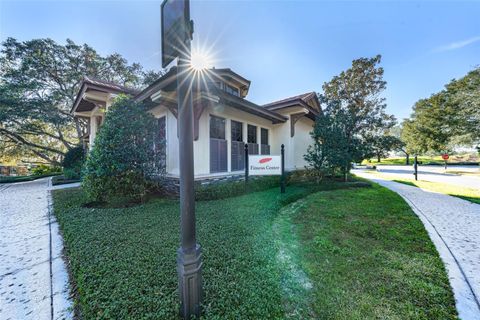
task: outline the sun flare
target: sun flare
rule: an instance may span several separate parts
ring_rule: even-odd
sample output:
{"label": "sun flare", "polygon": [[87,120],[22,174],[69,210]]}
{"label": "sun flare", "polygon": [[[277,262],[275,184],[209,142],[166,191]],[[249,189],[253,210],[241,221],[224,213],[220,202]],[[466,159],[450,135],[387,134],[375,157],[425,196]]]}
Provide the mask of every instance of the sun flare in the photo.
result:
{"label": "sun flare", "polygon": [[191,66],[195,71],[199,71],[207,69],[212,67],[212,57],[206,52],[198,50],[193,50],[191,56]]}

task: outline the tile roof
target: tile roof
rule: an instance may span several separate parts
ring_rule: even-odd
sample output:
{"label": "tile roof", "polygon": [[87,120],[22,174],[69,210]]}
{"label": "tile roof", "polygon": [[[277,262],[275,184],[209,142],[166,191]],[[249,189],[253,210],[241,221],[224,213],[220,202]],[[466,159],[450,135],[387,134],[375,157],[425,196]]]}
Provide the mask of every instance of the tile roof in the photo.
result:
{"label": "tile roof", "polygon": [[141,91],[139,90],[134,88],[123,86],[113,82],[99,79],[87,76],[85,76],[83,80],[83,83],[85,83],[101,87],[105,87],[107,89],[111,89],[112,91],[125,93],[134,95],[139,93]]}
{"label": "tile roof", "polygon": [[258,105],[250,101],[240,97],[227,93],[220,89],[216,88],[211,88],[211,90],[214,90],[214,94],[218,96],[225,104],[243,111],[249,113],[262,117],[269,120],[273,123],[281,123],[286,121],[287,119],[286,117],[274,111],[269,110]]}
{"label": "tile roof", "polygon": [[316,92],[310,92],[306,93],[294,96],[279,100],[278,100],[264,105],[262,106],[268,109],[271,109],[281,105],[286,105],[296,101],[301,100],[306,103],[307,103],[308,100],[314,96],[316,96]]}

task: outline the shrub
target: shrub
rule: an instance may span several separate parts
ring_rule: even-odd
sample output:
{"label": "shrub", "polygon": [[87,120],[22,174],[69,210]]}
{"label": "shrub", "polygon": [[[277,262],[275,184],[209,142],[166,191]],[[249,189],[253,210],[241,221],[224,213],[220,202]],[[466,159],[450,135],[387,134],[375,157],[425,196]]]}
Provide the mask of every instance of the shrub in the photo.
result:
{"label": "shrub", "polygon": [[83,187],[91,201],[110,201],[116,198],[121,197],[137,200],[143,199],[150,186],[148,179],[155,169],[156,155],[153,147],[157,129],[155,118],[147,111],[145,105],[123,96],[118,98],[110,108],[106,116],[105,121],[98,133],[93,148],[87,157],[83,172]]}
{"label": "shrub", "polygon": [[62,165],[64,169],[64,175],[66,179],[79,179],[81,174],[82,167],[84,163],[85,158],[85,154],[84,150],[82,146],[77,146],[67,151],[65,155],[63,160]]}
{"label": "shrub", "polygon": [[53,174],[56,174],[61,172],[61,168],[54,166],[50,166],[42,164],[35,167],[31,170],[33,175],[36,176],[41,176],[45,175],[45,176]]}
{"label": "shrub", "polygon": [[268,176],[264,177],[250,177],[247,187],[244,180],[217,182],[202,185],[199,182],[195,188],[195,195],[196,199],[201,201],[208,200],[222,199],[241,195],[246,193],[262,191],[276,187],[280,188],[280,176]]}

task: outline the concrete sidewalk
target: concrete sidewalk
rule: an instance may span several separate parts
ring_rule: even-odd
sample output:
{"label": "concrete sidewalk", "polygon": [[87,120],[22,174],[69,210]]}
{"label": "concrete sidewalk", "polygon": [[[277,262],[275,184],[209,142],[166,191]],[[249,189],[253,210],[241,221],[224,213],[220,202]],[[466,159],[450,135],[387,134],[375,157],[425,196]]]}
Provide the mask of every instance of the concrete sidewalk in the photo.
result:
{"label": "concrete sidewalk", "polygon": [[455,296],[457,310],[461,319],[470,320],[480,320],[480,205],[454,197],[425,190],[415,187],[387,180],[360,170],[352,170],[355,175],[366,178],[388,188],[402,196],[422,221],[439,253],[446,267],[451,285]]}
{"label": "concrete sidewalk", "polygon": [[71,301],[69,297],[68,276],[62,256],[63,243],[58,230],[58,226],[51,211],[51,198],[48,190],[50,178],[45,178],[34,181],[0,185],[0,319],[4,320],[11,319],[72,319]]}

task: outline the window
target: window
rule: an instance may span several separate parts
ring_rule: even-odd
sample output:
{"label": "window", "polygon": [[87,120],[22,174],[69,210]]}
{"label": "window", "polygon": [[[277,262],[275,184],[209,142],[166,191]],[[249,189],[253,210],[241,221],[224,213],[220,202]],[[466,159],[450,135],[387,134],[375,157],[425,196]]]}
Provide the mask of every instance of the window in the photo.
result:
{"label": "window", "polygon": [[252,125],[248,125],[247,130],[247,142],[250,143],[257,143],[257,127]]}
{"label": "window", "polygon": [[243,140],[243,123],[231,120],[231,140],[234,141],[242,142]]}
{"label": "window", "polygon": [[225,139],[225,119],[213,116],[211,116],[210,121],[210,172],[227,172],[227,142]]}
{"label": "window", "polygon": [[158,127],[158,131],[155,137],[154,145],[155,157],[155,161],[154,166],[156,170],[157,174],[164,173],[166,168],[166,117],[165,116],[158,118],[157,123]]}
{"label": "window", "polygon": [[261,129],[261,142],[260,151],[262,155],[269,155],[270,153],[270,149],[268,133],[268,129],[262,128]]}
{"label": "window", "polygon": [[211,116],[210,123],[210,138],[215,139],[225,139],[225,119],[214,116]]}
{"label": "window", "polygon": [[241,96],[239,94],[239,89],[230,85],[229,85],[225,83],[224,86],[225,84],[225,91],[230,94],[237,96]]}
{"label": "window", "polygon": [[244,170],[245,156],[245,152],[243,138],[243,123],[231,120],[231,171],[235,171]]}
{"label": "window", "polygon": [[266,145],[270,144],[268,142],[268,129],[262,128],[261,129],[261,143],[262,145]]}

